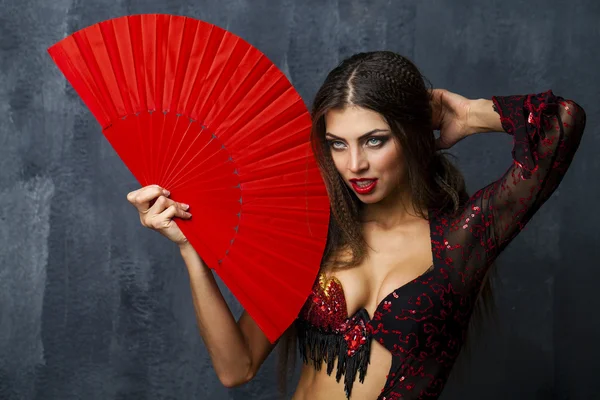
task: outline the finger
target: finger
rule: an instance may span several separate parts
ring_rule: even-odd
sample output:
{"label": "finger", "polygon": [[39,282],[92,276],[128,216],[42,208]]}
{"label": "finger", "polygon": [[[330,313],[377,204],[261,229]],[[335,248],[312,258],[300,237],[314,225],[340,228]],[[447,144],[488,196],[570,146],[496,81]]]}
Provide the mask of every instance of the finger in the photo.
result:
{"label": "finger", "polygon": [[161,213],[152,217],[148,226],[156,230],[164,229],[169,227],[173,219],[174,218],[179,216],[183,219],[187,219],[191,218],[191,214],[184,211],[176,204],[172,204]]}
{"label": "finger", "polygon": [[137,208],[140,213],[147,213],[151,206],[151,202],[155,200],[158,196],[168,196],[171,194],[166,190],[157,185],[150,185],[135,191],[128,194],[127,199]]}
{"label": "finger", "polygon": [[175,203],[164,210],[164,211],[159,214],[153,216],[148,218],[147,226],[153,229],[158,230],[164,229],[169,227],[171,223],[173,217],[176,213],[176,207]]}
{"label": "finger", "polygon": [[[148,218],[152,218],[164,212],[165,210],[173,205],[179,210],[184,212],[189,210],[189,205],[183,203],[179,203],[167,198],[167,197],[160,195],[155,202],[145,214]],[[180,214],[176,215],[179,216]]]}
{"label": "finger", "polygon": [[161,213],[169,207],[174,204],[176,204],[176,202],[170,199],[163,195],[159,195],[155,202],[152,204],[145,214],[151,217],[155,216]]}
{"label": "finger", "polygon": [[183,206],[179,202],[171,205],[167,208],[160,214],[159,214],[158,218],[163,219],[171,219],[177,217],[183,219],[190,219],[192,215],[191,213],[185,211]]}

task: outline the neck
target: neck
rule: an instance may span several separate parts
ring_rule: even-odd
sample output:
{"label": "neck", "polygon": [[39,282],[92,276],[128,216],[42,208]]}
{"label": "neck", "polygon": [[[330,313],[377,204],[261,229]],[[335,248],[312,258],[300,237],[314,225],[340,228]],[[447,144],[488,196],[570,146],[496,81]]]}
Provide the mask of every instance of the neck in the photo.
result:
{"label": "neck", "polygon": [[405,223],[409,220],[419,216],[419,211],[415,205],[410,190],[406,187],[399,187],[398,191],[388,196],[388,197],[377,203],[365,205],[362,212],[362,219],[364,223],[373,223],[384,228],[392,228]]}

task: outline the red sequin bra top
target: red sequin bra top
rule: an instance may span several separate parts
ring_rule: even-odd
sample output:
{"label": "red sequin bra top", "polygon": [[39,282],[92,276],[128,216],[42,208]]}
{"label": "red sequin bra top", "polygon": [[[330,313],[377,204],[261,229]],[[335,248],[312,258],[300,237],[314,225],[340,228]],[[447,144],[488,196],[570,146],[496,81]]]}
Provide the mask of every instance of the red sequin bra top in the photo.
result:
{"label": "red sequin bra top", "polygon": [[376,340],[392,353],[392,366],[378,400],[404,399],[438,399],[461,348],[475,301],[488,267],[549,197],[562,179],[579,144],[585,124],[585,113],[576,103],[559,98],[550,91],[534,95],[493,97],[494,108],[500,115],[503,129],[514,138],[513,163],[501,178],[475,193],[460,212],[452,216],[430,209],[430,227],[434,265],[425,274],[392,292],[379,303],[372,317],[363,309],[349,317],[342,286],[335,278],[319,277],[296,322],[302,359],[319,370],[324,362],[330,375],[337,359],[336,380],[344,379],[346,395],[350,399],[356,374],[362,383],[368,369],[371,341]]}

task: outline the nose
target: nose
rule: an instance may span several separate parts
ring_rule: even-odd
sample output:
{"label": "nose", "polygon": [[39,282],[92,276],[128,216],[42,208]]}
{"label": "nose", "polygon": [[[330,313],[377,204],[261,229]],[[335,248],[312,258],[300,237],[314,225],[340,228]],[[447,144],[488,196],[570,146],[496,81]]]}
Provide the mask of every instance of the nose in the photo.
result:
{"label": "nose", "polygon": [[365,170],[368,169],[369,164],[365,153],[362,148],[356,147],[350,151],[350,156],[348,162],[348,170],[353,173],[356,174]]}

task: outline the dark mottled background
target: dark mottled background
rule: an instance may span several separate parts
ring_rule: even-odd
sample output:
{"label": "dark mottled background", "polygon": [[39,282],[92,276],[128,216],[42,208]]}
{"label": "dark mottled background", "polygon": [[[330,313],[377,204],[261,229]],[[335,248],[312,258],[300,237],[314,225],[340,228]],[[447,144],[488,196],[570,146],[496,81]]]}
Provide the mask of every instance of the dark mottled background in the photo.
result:
{"label": "dark mottled background", "polygon": [[[497,283],[498,325],[484,325],[483,335],[475,341],[462,382],[451,380],[442,399],[600,399],[597,374],[600,353],[599,290],[600,270],[598,249],[600,241],[598,209],[600,167],[597,88],[600,81],[600,3],[596,0],[560,1],[505,0],[501,2],[466,0],[441,1],[205,0],[123,1],[113,0],[0,0],[0,399],[276,399],[275,356],[271,356],[253,383],[230,391],[219,384],[197,332],[185,268],[174,246],[161,236],[141,227],[135,212],[124,196],[138,185],[101,135],[98,125],[45,53],[47,47],[74,31],[100,21],[125,14],[159,12],[181,14],[209,21],[240,35],[266,53],[285,72],[309,104],[326,72],[344,57],[361,50],[391,49],[411,57],[435,85],[473,97],[540,91],[551,88],[558,94],[575,99],[588,110],[588,129],[572,167],[556,193],[500,259]],[[510,162],[510,137],[491,133],[461,142],[455,150],[472,191],[500,175]],[[241,310],[226,291],[235,313]]]}

